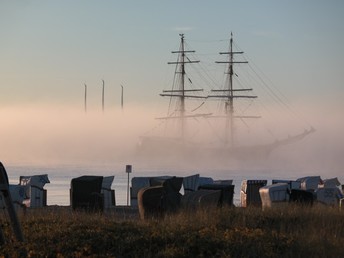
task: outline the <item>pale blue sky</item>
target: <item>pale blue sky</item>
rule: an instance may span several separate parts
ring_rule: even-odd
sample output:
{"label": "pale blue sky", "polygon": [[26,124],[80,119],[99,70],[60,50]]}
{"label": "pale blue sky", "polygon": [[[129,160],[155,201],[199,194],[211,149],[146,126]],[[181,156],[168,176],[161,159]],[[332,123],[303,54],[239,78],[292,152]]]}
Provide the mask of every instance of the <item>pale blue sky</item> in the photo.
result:
{"label": "pale blue sky", "polygon": [[227,47],[227,42],[219,40],[229,39],[229,35],[232,30],[236,41],[245,52],[290,99],[316,99],[321,96],[327,101],[339,101],[343,100],[344,44],[344,0],[331,0],[275,1],[271,0],[255,1],[201,1],[197,0],[181,1],[84,1],[10,1],[0,0],[0,106],[16,106],[29,103],[79,104],[82,100],[83,84],[88,83],[90,96],[99,97],[102,78],[106,81],[107,101],[119,105],[120,84],[125,84],[127,101],[143,104],[158,101],[160,90],[165,87],[167,62],[171,60],[170,51],[177,49],[179,42],[178,33],[184,32],[191,46],[201,53],[215,54]]}
{"label": "pale blue sky", "polygon": [[[0,110],[1,122],[0,141],[3,147],[0,155],[4,162],[9,161],[40,159],[45,162],[49,158],[71,159],[75,156],[90,162],[94,155],[109,155],[109,161],[120,155],[124,146],[133,148],[141,134],[155,126],[154,116],[166,111],[158,107],[167,101],[158,95],[171,81],[174,71],[166,63],[176,59],[170,52],[178,49],[180,38],[178,34],[182,32],[191,48],[197,51],[201,61],[220,59],[218,52],[227,50],[231,30],[237,44],[250,59],[250,65],[257,65],[306,120],[317,129],[317,133],[307,139],[300,145],[296,145],[302,154],[291,151],[305,164],[321,163],[325,168],[342,171],[344,147],[344,120],[342,115],[344,94],[343,86],[344,64],[344,0],[246,0],[240,1],[222,0],[218,1],[192,0],[140,0],[135,1],[45,0],[32,1],[0,0]],[[135,107],[125,117],[129,122],[117,121],[123,114],[120,110],[120,83],[125,86],[125,107]],[[88,100],[92,114],[84,117],[83,108],[84,83],[88,84]],[[105,116],[101,115],[101,92],[102,78],[106,85]],[[279,124],[279,131],[294,125],[283,117],[284,124]]]}

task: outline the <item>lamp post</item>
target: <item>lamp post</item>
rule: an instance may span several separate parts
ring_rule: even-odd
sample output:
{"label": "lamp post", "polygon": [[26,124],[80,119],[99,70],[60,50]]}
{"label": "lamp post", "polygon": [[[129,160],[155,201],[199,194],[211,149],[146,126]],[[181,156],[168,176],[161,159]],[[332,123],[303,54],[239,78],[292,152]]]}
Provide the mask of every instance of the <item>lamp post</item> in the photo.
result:
{"label": "lamp post", "polygon": [[126,165],[126,173],[128,174],[127,189],[127,206],[129,206],[129,175],[132,171],[132,165]]}

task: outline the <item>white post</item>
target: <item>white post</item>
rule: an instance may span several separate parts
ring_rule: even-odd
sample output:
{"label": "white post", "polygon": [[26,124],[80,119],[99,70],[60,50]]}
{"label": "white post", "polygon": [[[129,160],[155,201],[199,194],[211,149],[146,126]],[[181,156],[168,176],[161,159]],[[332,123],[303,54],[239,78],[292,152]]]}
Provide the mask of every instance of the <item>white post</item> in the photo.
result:
{"label": "white post", "polygon": [[129,175],[132,171],[132,165],[126,165],[126,173],[128,174],[127,189],[127,206],[129,206]]}

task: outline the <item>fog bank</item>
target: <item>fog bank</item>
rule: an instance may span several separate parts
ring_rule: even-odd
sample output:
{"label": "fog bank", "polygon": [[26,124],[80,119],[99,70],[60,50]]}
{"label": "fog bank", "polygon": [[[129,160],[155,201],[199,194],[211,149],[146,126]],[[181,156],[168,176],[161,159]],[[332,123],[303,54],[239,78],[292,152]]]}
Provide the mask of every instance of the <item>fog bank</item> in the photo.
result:
{"label": "fog bank", "polygon": [[[331,174],[342,173],[344,165],[344,137],[342,133],[344,129],[344,123],[339,113],[330,107],[324,111],[331,115],[319,117],[319,113],[315,105],[311,108],[303,109],[304,115],[310,123],[317,131],[299,142],[281,147],[272,153],[268,158],[257,161],[239,160],[228,162],[193,160],[189,163],[186,156],[181,160],[171,160],[167,157],[162,158],[153,156],[146,158],[139,157],[137,153],[137,146],[140,140],[140,136],[155,135],[157,126],[162,122],[154,119],[157,114],[156,110],[135,106],[127,107],[123,111],[119,108],[107,109],[104,113],[100,110],[85,112],[78,107],[38,106],[7,108],[0,109],[0,116],[2,117],[0,139],[1,145],[0,156],[3,163],[12,165],[21,164],[40,164],[44,165],[65,164],[78,164],[87,165],[104,164],[111,165],[119,163],[145,167],[145,168],[163,166],[196,170],[207,167],[212,168],[244,169],[265,168],[278,168],[298,170],[316,174]],[[274,138],[280,139],[280,135],[287,135],[285,131],[302,133],[302,127],[289,123],[278,122],[275,126],[278,132],[274,136],[265,139],[263,135],[258,136],[260,141],[273,142]],[[253,128],[250,137],[254,137]],[[285,121],[282,114],[281,121]]]}

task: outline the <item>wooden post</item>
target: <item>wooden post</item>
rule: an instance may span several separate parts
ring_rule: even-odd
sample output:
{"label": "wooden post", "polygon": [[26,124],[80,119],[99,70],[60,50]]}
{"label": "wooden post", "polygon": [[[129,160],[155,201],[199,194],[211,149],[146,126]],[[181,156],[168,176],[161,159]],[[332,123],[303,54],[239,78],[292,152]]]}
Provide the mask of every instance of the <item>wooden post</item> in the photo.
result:
{"label": "wooden post", "polygon": [[[0,190],[3,196],[6,209],[7,209],[11,224],[15,235],[17,240],[23,243],[24,239],[24,238],[22,233],[20,224],[13,204],[9,189],[9,183],[7,174],[5,169],[2,163],[0,161]],[[5,239],[0,239],[3,240]]]}
{"label": "wooden post", "polygon": [[85,88],[84,101],[84,108],[86,114],[87,111],[87,86],[88,85],[84,84]]}
{"label": "wooden post", "polygon": [[104,98],[105,84],[104,80],[102,80],[103,84],[102,85],[102,110],[104,113]]}
{"label": "wooden post", "polygon": [[121,108],[123,111],[123,96],[124,92],[123,94],[124,88],[122,84],[121,86]]}

